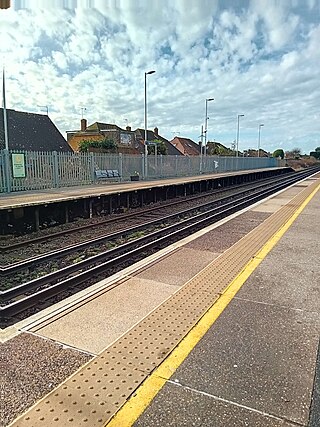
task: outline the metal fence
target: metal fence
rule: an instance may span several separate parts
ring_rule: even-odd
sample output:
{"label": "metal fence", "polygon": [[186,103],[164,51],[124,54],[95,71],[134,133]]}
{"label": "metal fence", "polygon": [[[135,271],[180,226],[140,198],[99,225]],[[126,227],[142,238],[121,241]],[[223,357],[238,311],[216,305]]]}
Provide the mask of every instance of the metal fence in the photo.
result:
{"label": "metal fence", "polygon": [[[194,176],[202,174],[275,167],[281,166],[279,160],[271,158],[235,157],[203,156],[202,160],[200,156],[186,157],[187,156],[151,155],[147,156],[147,162],[145,163],[144,155],[101,154],[95,153],[81,153],[12,151],[2,150],[0,154],[0,192],[12,192],[30,190],[37,190],[62,187],[88,185],[96,182],[95,175],[95,170],[104,170],[109,169],[118,170],[123,181],[130,180],[131,175],[139,175],[142,180],[186,176]],[[20,154],[19,159],[23,158],[18,170],[15,161],[14,154]]]}

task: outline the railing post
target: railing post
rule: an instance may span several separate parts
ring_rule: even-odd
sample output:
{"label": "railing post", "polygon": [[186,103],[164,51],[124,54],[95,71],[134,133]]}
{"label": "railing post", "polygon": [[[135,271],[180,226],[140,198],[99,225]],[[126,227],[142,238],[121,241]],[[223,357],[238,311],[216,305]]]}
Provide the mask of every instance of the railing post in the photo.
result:
{"label": "railing post", "polygon": [[4,168],[5,186],[6,192],[9,193],[11,192],[11,185],[12,187],[10,168],[10,163],[9,150],[5,149],[3,150],[4,156]]}
{"label": "railing post", "polygon": [[58,160],[58,156],[56,151],[54,151],[52,152],[53,164],[53,181],[54,187],[59,187],[59,173]]}
{"label": "railing post", "polygon": [[142,165],[143,179],[146,179],[146,169],[145,156],[143,153],[141,158],[142,162]]}
{"label": "railing post", "polygon": [[95,181],[95,175],[94,158],[94,154],[93,152],[89,152],[89,159],[88,157],[89,162],[90,174],[91,178],[91,182],[94,183]]}
{"label": "railing post", "polygon": [[123,179],[123,158],[122,153],[119,153],[119,165],[120,181],[124,180]]}

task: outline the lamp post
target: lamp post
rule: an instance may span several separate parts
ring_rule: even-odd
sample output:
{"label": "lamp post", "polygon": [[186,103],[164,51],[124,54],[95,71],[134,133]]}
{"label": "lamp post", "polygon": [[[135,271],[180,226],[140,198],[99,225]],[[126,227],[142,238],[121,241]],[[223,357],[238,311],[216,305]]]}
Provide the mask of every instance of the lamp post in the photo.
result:
{"label": "lamp post", "polygon": [[207,109],[208,111],[208,102],[212,101],[215,99],[213,98],[207,98],[205,101],[205,124],[204,135],[204,139],[205,155],[206,155],[207,136],[207,130],[208,114]]}
{"label": "lamp post", "polygon": [[256,157],[260,157],[260,150],[261,134],[261,128],[265,125],[263,124],[259,124],[258,140],[258,156]]}
{"label": "lamp post", "polygon": [[149,75],[155,73],[155,71],[153,70],[144,73],[144,120],[145,124],[144,147],[144,153],[145,157],[144,161],[145,161],[144,174],[145,178],[147,175],[147,157],[148,153],[147,148],[147,75]]}
{"label": "lamp post", "polygon": [[236,157],[238,157],[239,145],[239,138],[240,122],[240,117],[244,117],[244,114],[240,114],[240,116],[238,113],[237,118],[237,130],[236,147]]}

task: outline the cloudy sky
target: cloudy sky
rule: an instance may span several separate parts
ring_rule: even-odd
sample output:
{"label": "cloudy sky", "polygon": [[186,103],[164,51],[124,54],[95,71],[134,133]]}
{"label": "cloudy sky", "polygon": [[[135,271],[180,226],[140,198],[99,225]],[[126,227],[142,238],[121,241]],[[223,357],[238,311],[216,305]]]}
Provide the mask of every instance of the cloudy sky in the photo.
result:
{"label": "cloudy sky", "polygon": [[78,129],[82,110],[89,123],[100,121],[135,128],[144,126],[144,73],[152,69],[157,72],[147,78],[148,108],[148,128],[158,127],[160,134],[171,140],[175,133],[198,141],[205,118],[205,98],[215,98],[208,105],[208,140],[219,141],[230,147],[237,134],[237,114],[245,114],[240,119],[239,149],[257,148],[259,124],[264,124],[261,133],[261,145],[265,150],[301,148],[303,152],[308,152],[320,144],[320,0],[72,0],[68,1],[44,0],[11,0],[11,9],[0,11],[0,58],[6,69],[7,108],[40,113],[48,106],[50,117],[64,135],[66,130]]}

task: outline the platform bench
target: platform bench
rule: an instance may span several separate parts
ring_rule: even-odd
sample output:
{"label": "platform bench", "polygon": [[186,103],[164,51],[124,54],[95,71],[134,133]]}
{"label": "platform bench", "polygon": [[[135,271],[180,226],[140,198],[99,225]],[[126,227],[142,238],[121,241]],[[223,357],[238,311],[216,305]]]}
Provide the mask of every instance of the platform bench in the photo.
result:
{"label": "platform bench", "polygon": [[118,170],[95,170],[95,177],[97,181],[102,180],[107,180],[114,179],[118,180],[122,177],[121,176]]}

